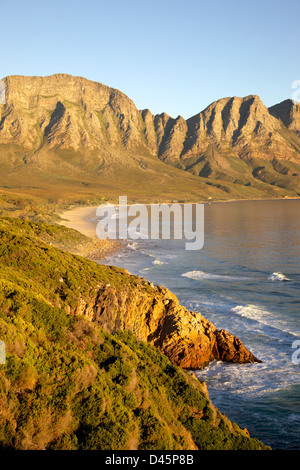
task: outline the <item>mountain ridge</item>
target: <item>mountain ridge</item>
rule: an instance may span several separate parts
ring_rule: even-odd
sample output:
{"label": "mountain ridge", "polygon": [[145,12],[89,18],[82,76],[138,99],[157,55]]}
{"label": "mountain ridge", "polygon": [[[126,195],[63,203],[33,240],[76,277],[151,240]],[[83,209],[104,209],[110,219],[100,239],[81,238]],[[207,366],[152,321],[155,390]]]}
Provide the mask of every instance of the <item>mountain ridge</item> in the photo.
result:
{"label": "mountain ridge", "polygon": [[[153,115],[149,109],[138,110],[132,100],[119,90],[87,79],[66,74],[55,74],[46,77],[13,75],[2,79],[6,86],[6,105],[0,105],[0,161],[6,171],[5,182],[23,177],[23,186],[29,172],[34,177],[37,187],[47,184],[58,187],[60,183],[78,185],[78,180],[93,193],[104,194],[108,188],[103,179],[109,180],[115,195],[123,188],[141,194],[141,189],[148,185],[150,198],[152,191],[158,199],[167,189],[177,199],[237,198],[262,197],[298,197],[300,193],[300,131],[299,104],[287,100],[267,109],[257,94],[244,97],[229,97],[216,100],[199,113],[187,119],[179,115],[175,119],[166,113]],[[0,184],[4,187],[3,179]]]}

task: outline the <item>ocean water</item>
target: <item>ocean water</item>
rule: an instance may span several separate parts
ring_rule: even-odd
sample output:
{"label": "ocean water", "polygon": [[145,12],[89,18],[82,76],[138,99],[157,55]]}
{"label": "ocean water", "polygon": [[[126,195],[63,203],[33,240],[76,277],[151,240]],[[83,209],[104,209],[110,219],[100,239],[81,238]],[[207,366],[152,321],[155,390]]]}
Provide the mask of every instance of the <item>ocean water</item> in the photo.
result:
{"label": "ocean water", "polygon": [[183,306],[200,313],[218,328],[222,328],[236,335],[263,363],[240,365],[214,361],[206,369],[195,372],[198,378],[206,381],[211,401],[231,420],[248,429],[252,437],[256,437],[274,449],[300,449],[300,364],[295,341],[300,340],[300,200],[272,200],[266,201],[246,201],[206,204],[204,209],[205,233],[203,249],[196,251],[187,251],[183,240],[144,240],[128,241],[128,251],[106,262],[122,267],[153,282],[167,287],[176,294]]}

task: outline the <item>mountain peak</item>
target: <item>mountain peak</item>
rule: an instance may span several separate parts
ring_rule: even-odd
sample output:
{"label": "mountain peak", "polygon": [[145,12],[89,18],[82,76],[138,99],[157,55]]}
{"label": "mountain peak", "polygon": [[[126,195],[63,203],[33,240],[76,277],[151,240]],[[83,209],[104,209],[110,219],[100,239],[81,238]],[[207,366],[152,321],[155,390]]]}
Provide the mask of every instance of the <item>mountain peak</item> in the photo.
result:
{"label": "mountain peak", "polygon": [[284,125],[288,128],[295,131],[300,135],[300,103],[291,99],[287,99],[269,108],[270,114],[276,118],[281,120]]}
{"label": "mountain peak", "polygon": [[[186,120],[179,114],[175,119],[164,113],[153,115],[149,109],[138,110],[132,100],[121,91],[87,79],[62,73],[57,73],[46,77],[29,77],[17,75],[6,77],[6,104],[0,106],[0,145],[7,165],[13,169],[29,163],[33,166],[52,172],[62,171],[79,173],[96,169],[101,173],[124,175],[130,166],[138,174],[160,161],[189,172],[196,176],[241,182],[247,184],[257,184],[253,175],[259,175],[272,184],[278,180],[271,167],[271,175],[267,177],[256,171],[256,161],[264,159],[266,167],[276,160],[290,161],[298,165],[300,152],[300,105],[288,99],[268,109],[257,94],[227,97],[216,100],[196,115]],[[276,166],[275,172],[298,174],[298,170]],[[171,171],[161,163],[160,174]]]}

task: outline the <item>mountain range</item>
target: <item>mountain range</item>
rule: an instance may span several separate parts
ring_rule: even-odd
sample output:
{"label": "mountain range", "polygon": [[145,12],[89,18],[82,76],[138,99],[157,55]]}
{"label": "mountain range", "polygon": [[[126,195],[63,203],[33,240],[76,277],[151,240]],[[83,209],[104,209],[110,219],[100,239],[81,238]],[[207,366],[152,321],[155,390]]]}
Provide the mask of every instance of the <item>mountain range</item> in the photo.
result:
{"label": "mountain range", "polygon": [[48,77],[8,76],[1,81],[5,84],[5,104],[0,104],[0,160],[1,164],[0,187],[6,191],[19,191],[53,199],[87,197],[95,195],[111,198],[126,192],[130,200],[195,200],[242,198],[295,197],[300,196],[300,104],[288,99],[268,109],[257,95],[222,98],[212,103],[205,109],[189,119],[185,119],[181,116],[174,118],[165,113],[153,115],[149,109],[138,110],[132,100],[120,91],[90,80],[65,74],[56,74]]}

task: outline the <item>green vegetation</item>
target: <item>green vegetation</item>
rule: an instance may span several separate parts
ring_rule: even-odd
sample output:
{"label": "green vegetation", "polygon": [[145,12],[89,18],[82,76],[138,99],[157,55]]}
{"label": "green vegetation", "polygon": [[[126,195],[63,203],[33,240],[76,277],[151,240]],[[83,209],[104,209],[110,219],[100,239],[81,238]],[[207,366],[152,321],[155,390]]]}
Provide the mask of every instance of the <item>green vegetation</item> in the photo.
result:
{"label": "green vegetation", "polygon": [[[5,217],[11,217],[40,222],[57,223],[60,219],[57,213],[63,212],[76,207],[85,206],[97,206],[102,203],[107,202],[106,198],[94,196],[89,196],[81,197],[79,196],[64,200],[65,201],[56,198],[49,197],[49,195],[43,196],[34,196],[30,194],[25,194],[20,191],[13,191],[7,188],[4,190],[0,190],[0,216]],[[84,186],[84,182],[82,182],[82,186]]]}
{"label": "green vegetation", "polygon": [[137,340],[129,330],[110,335],[95,324],[78,315],[73,314],[79,299],[90,299],[100,284],[109,282],[118,287],[126,285],[129,289],[140,281],[120,269],[101,265],[58,249],[53,245],[63,238],[73,240],[79,235],[62,227],[3,217],[0,221],[0,338],[6,345],[6,364],[0,365],[0,448],[5,449],[50,449],[54,450],[99,449],[220,449],[267,449],[257,439],[249,438],[247,432],[231,422],[211,404],[202,385],[195,377],[175,366],[155,348]]}

